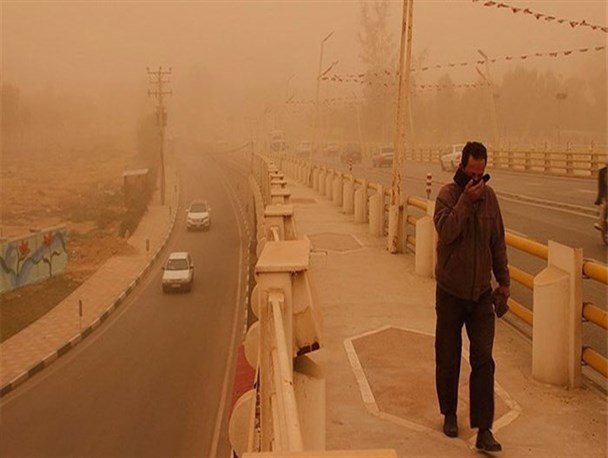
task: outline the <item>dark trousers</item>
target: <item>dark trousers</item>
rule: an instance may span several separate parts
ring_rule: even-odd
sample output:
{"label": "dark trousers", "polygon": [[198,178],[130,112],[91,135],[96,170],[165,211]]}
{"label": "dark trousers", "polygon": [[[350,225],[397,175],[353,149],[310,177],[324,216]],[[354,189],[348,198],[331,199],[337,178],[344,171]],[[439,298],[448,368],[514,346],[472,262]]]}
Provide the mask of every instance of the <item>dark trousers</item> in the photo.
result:
{"label": "dark trousers", "polygon": [[436,312],[437,318],[435,344],[436,368],[436,387],[442,415],[457,413],[458,390],[461,360],[462,340],[462,326],[465,325],[470,344],[470,353],[469,358],[471,369],[469,383],[470,423],[472,428],[492,428],[494,413],[494,380],[495,364],[492,356],[492,352],[495,329],[495,319],[490,290],[482,295],[477,302],[458,298],[436,286]]}

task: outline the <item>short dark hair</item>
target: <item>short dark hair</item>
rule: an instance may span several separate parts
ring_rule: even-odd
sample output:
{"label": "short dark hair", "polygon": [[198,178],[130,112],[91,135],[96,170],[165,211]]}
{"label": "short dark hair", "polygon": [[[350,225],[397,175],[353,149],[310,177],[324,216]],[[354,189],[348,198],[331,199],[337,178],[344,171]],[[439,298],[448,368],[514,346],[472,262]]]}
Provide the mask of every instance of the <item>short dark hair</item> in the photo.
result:
{"label": "short dark hair", "polygon": [[478,160],[482,159],[487,162],[487,149],[482,143],[478,142],[467,142],[462,151],[461,163],[462,167],[466,167],[468,160],[470,156]]}

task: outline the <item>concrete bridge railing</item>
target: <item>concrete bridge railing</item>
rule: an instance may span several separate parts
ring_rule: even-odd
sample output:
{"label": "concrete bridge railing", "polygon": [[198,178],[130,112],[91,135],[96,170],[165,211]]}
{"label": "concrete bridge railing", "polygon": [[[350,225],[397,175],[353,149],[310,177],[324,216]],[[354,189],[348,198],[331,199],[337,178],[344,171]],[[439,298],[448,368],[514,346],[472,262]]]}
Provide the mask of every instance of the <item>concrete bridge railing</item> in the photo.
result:
{"label": "concrete bridge railing", "polygon": [[323,457],[355,456],[360,457],[396,457],[395,450],[325,451],[325,378],[323,369],[315,360],[315,353],[322,347],[321,316],[314,298],[313,289],[307,272],[310,264],[310,241],[298,239],[290,196],[283,176],[272,160],[257,155],[254,159],[254,176],[250,177],[250,184],[254,192],[257,227],[257,250],[258,258],[255,268],[256,285],[251,292],[251,309],[257,320],[247,330],[244,347],[247,361],[256,372],[254,387],[239,398],[232,413],[229,430],[233,449],[239,457],[260,457],[271,456],[300,457],[309,456],[314,449],[314,456]]}

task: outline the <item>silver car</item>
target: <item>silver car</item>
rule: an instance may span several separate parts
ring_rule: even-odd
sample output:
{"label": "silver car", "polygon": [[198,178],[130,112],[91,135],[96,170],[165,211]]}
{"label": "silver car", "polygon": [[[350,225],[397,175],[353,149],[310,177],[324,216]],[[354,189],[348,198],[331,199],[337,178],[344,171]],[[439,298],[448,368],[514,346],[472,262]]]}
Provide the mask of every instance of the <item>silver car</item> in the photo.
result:
{"label": "silver car", "polygon": [[198,200],[192,202],[186,212],[186,222],[187,230],[193,230],[197,229],[208,230],[211,225],[211,209],[206,200]]}

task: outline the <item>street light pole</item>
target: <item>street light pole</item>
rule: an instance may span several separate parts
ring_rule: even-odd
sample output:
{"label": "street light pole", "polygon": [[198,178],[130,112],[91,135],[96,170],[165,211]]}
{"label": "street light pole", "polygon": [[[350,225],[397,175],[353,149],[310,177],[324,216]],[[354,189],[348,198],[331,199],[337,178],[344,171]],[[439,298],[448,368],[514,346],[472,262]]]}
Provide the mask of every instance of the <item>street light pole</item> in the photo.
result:
{"label": "street light pole", "polygon": [[402,241],[403,233],[402,180],[402,169],[404,162],[405,150],[406,128],[409,100],[409,83],[411,60],[412,26],[413,16],[413,0],[403,0],[403,11],[401,37],[398,89],[398,97],[396,109],[396,120],[394,142],[394,156],[392,173],[391,204],[389,210],[389,232],[387,240],[387,247],[390,253],[398,253],[403,245]]}
{"label": "street light pole", "polygon": [[311,149],[309,153],[309,166],[311,172],[312,170],[312,151],[317,148],[318,137],[317,139],[318,132],[320,111],[319,102],[320,89],[320,85],[322,66],[324,43],[332,36],[334,32],[332,31],[321,41],[320,48],[319,66],[318,67],[316,90],[316,113],[314,118],[313,131],[313,138],[312,145]]}

